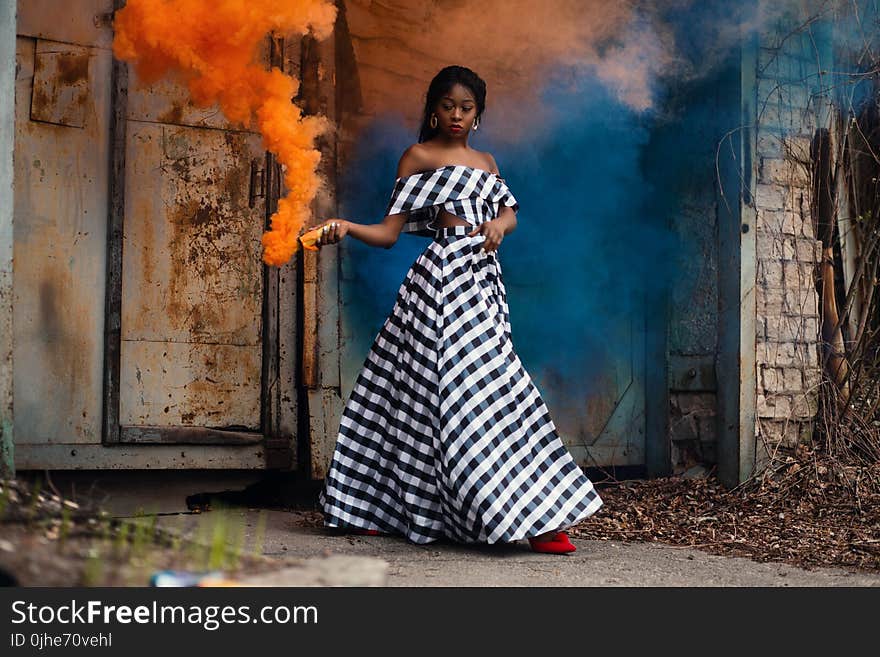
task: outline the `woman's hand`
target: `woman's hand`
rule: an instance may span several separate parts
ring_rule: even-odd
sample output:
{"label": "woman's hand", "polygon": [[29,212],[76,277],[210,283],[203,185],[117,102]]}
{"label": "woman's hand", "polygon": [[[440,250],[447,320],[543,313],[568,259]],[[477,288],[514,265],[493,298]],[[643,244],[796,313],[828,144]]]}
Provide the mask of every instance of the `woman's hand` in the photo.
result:
{"label": "woman's hand", "polygon": [[337,218],[332,218],[315,228],[320,231],[316,243],[319,246],[327,244],[334,244],[339,242],[348,234],[350,226],[346,220]]}
{"label": "woman's hand", "polygon": [[505,236],[505,231],[502,223],[496,219],[481,224],[467,235],[474,236],[481,234],[485,236],[482,248],[486,251],[496,251]]}

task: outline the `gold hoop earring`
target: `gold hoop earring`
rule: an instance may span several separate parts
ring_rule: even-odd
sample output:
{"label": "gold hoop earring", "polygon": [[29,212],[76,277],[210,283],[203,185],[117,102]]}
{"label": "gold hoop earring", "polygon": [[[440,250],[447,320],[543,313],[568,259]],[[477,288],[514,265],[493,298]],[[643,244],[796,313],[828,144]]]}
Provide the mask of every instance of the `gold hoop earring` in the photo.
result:
{"label": "gold hoop earring", "polygon": [[437,114],[432,114],[430,121],[429,119],[429,124],[432,129],[436,129],[438,124],[438,119],[436,115]]}

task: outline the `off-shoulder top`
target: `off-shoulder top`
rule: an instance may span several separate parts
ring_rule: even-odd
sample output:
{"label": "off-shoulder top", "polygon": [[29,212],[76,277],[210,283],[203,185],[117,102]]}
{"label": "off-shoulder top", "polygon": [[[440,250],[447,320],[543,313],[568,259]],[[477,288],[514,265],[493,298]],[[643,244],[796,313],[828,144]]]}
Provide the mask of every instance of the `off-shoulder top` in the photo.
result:
{"label": "off-shoulder top", "polygon": [[498,217],[502,205],[518,210],[519,204],[501,177],[488,171],[463,165],[446,165],[433,170],[414,174],[397,179],[385,215],[390,215],[408,212],[408,218],[401,231],[422,236],[433,236],[437,226],[433,223],[441,208],[452,214],[465,220],[474,227]]}

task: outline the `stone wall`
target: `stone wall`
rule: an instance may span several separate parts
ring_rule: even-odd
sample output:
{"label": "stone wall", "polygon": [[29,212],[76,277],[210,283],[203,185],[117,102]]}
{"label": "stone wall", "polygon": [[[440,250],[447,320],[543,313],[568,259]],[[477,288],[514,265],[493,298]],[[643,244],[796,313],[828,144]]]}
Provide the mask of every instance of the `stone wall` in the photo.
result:
{"label": "stone wall", "polygon": [[777,445],[791,446],[808,438],[816,408],[820,373],[818,353],[820,327],[814,278],[821,255],[821,244],[816,238],[810,212],[810,143],[816,127],[820,100],[810,94],[810,80],[815,79],[817,63],[806,32],[790,32],[798,29],[797,19],[793,18],[760,35],[757,78],[757,181],[754,200],[757,212],[756,255],[757,260],[756,301],[756,466],[759,470]]}
{"label": "stone wall", "polygon": [[[826,96],[814,92],[823,84],[818,72],[816,39],[805,27],[808,10],[785,13],[779,7],[771,8],[777,16],[758,36],[756,84],[741,92],[755,94],[758,115],[756,123],[756,176],[753,201],[756,212],[755,259],[755,379],[744,384],[756,386],[755,428],[756,466],[759,470],[778,446],[790,447],[809,438],[816,410],[820,380],[819,345],[821,329],[815,280],[821,255],[821,244],[816,238],[811,212],[811,140],[828,109]],[[674,297],[670,325],[669,356],[670,378],[669,432],[673,473],[683,473],[698,463],[709,464],[717,462],[715,422],[718,401],[714,388],[701,379],[699,366],[693,381],[685,375],[689,368],[679,351],[699,365],[699,355],[716,346],[701,338],[699,333],[682,329],[686,317],[705,316],[705,309]],[[698,257],[709,268],[718,256],[706,248]],[[751,71],[743,71],[743,79],[749,79]],[[752,409],[740,409],[744,417]],[[744,67],[752,59],[743,57]],[[688,238],[700,240],[699,233]]]}

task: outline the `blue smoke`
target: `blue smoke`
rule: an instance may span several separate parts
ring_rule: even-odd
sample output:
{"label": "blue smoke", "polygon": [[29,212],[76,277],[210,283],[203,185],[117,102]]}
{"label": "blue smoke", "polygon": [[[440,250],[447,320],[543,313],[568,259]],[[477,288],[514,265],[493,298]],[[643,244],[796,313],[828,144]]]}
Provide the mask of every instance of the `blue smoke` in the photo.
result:
{"label": "blue smoke", "polygon": [[[504,177],[520,204],[517,227],[498,250],[508,294],[515,348],[526,368],[541,386],[551,408],[563,408],[588,397],[610,365],[629,360],[633,342],[647,339],[647,330],[659,330],[673,352],[711,354],[716,349],[717,321],[716,187],[715,168],[716,147],[726,134],[740,127],[740,45],[753,36],[734,29],[740,19],[757,28],[754,3],[713,2],[676,5],[662,16],[676,38],[678,61],[671,71],[656,80],[656,104],[651,111],[639,113],[626,106],[586,70],[559,70],[545,76],[539,90],[541,113],[517,143],[509,142],[490,109],[470,145],[493,153]],[[346,343],[345,376],[352,380],[392,305],[405,272],[427,244],[427,239],[403,234],[393,250],[376,249],[351,239],[342,243],[343,336]],[[404,149],[416,140],[398,117],[382,116],[363,131],[339,184],[341,216],[366,224],[380,221],[394,182],[397,161]],[[846,37],[849,26],[835,32],[817,23],[804,41],[817,44],[823,62],[831,40]],[[867,82],[846,87],[854,98],[872,93]],[[648,321],[670,310],[673,318],[667,337],[665,323]]]}
{"label": "blue smoke", "polygon": [[[550,80],[542,94],[542,105],[551,109],[543,119],[546,130],[538,129],[515,145],[500,137],[504,127],[485,120],[472,145],[493,153],[506,180],[520,204],[517,229],[506,238],[499,251],[509,302],[514,343],[522,361],[537,380],[547,371],[583,390],[611,359],[628,358],[629,338],[618,340],[622,330],[632,331],[632,317],[641,318],[662,300],[673,270],[674,238],[655,211],[657,191],[641,172],[640,158],[650,139],[649,122],[626,107],[599,83],[585,75],[576,80]],[[407,269],[427,244],[426,239],[403,234],[393,250],[376,249],[351,239],[342,243],[343,297],[343,331],[351,361],[349,371],[359,365],[392,305]],[[392,188],[399,156],[414,139],[400,128],[400,121],[388,117],[377,120],[364,132],[338,188],[343,217],[365,223],[379,222]],[[645,322],[637,320],[635,330],[643,330]]]}

